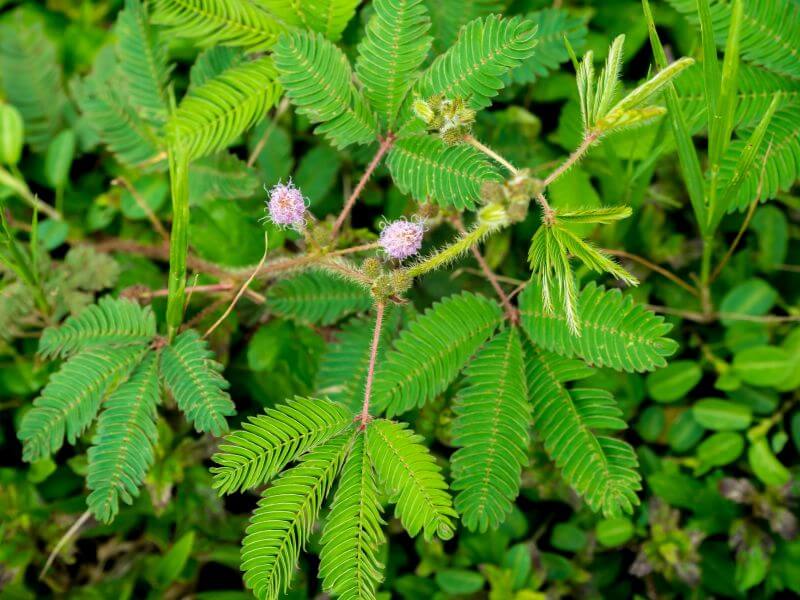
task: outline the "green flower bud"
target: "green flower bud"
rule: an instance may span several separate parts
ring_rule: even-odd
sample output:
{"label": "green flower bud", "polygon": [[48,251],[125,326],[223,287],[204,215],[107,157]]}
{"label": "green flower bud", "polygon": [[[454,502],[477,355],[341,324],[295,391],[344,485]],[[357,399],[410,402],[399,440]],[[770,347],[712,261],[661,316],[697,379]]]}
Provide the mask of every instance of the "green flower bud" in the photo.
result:
{"label": "green flower bud", "polygon": [[396,270],[391,273],[392,292],[397,295],[402,295],[410,289],[414,279],[404,270]]}
{"label": "green flower bud", "polygon": [[377,278],[381,273],[381,265],[379,260],[373,257],[369,257],[363,261],[362,266],[362,271],[368,278],[373,279]]}
{"label": "green flower bud", "polygon": [[371,288],[372,294],[377,301],[383,301],[393,294],[393,287],[391,277],[386,274],[380,274],[374,281]]}
{"label": "green flower bud", "polygon": [[322,222],[320,222],[311,229],[311,237],[316,244],[322,247],[328,246],[331,242],[331,232],[329,224]]}
{"label": "green flower bud", "polygon": [[508,225],[510,222],[509,216],[505,208],[501,204],[493,203],[485,206],[479,211],[478,216],[479,222],[488,226],[492,229],[497,229]]}
{"label": "green flower bud", "polygon": [[415,115],[428,125],[434,118],[435,112],[429,103],[420,97],[416,97],[412,104],[412,109]]}

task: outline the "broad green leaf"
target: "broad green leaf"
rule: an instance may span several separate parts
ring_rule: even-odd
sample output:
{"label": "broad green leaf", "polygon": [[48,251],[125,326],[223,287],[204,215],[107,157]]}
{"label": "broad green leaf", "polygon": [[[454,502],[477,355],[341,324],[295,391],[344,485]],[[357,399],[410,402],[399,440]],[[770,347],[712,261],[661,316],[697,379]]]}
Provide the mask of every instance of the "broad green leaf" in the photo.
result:
{"label": "broad green leaf", "polygon": [[647,375],[646,384],[650,396],[657,402],[668,403],[676,401],[684,397],[699,383],[702,376],[702,371],[699,365],[693,361],[684,360],[672,362],[664,368]]}
{"label": "broad green leaf", "polygon": [[745,444],[744,438],[741,434],[732,432],[720,432],[714,434],[705,440],[698,446],[696,454],[698,461],[698,474],[701,474],[714,467],[724,466],[734,461],[742,454]]}
{"label": "broad green leaf", "polygon": [[736,374],[742,381],[756,386],[773,387],[777,386],[786,378],[792,363],[790,354],[784,349],[776,346],[759,346],[749,348],[739,353],[734,357],[733,368]]}
{"label": "broad green leaf", "polygon": [[778,297],[776,290],[762,279],[752,278],[737,285],[725,295],[720,305],[720,311],[723,324],[729,324],[736,319],[725,318],[729,315],[760,316],[767,314],[774,305]]}
{"label": "broad green leaf", "polygon": [[785,485],[791,478],[791,474],[787,468],[779,461],[769,446],[768,442],[765,438],[761,438],[752,442],[748,451],[748,461],[756,476],[766,485],[775,487]]}
{"label": "broad green leaf", "polygon": [[605,547],[616,547],[621,546],[628,542],[634,535],[634,527],[632,522],[627,517],[616,517],[618,518],[605,519],[599,522],[596,527],[595,532],[598,541]]}
{"label": "broad green leaf", "polygon": [[752,421],[751,410],[746,406],[734,402],[713,398],[707,398],[696,402],[692,408],[694,418],[699,424],[708,429],[716,431],[739,430],[747,429]]}

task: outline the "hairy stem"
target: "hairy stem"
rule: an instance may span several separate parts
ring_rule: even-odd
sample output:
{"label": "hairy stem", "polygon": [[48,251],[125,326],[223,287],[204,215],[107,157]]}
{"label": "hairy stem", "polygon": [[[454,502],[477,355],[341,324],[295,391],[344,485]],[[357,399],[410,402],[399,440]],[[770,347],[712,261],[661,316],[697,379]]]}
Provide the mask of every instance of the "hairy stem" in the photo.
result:
{"label": "hairy stem", "polygon": [[576,149],[564,162],[546,177],[543,183],[545,188],[552,184],[584,157],[585,154],[598,138],[598,133],[591,132],[586,134],[580,145]]}
{"label": "hairy stem", "polygon": [[465,138],[465,141],[503,166],[513,175],[517,175],[520,171],[510,163],[510,162],[490,148],[486,146],[470,135]]}
{"label": "hairy stem", "polygon": [[[483,273],[490,283],[500,300],[508,319],[513,323],[518,323],[519,317],[518,312],[511,303],[509,298],[500,285],[497,276],[493,271],[477,247],[472,245],[471,250]],[[456,227],[463,236],[467,233],[460,218],[456,217],[454,223]]]}
{"label": "hairy stem", "polygon": [[365,388],[365,394],[360,417],[360,426],[363,430],[370,418],[369,413],[371,394],[376,361],[382,326],[385,305],[383,301],[376,303],[376,317],[371,346],[369,363]]}
{"label": "hairy stem", "polygon": [[189,209],[188,178],[188,158],[185,152],[171,147],[169,154],[169,163],[173,216],[169,258],[168,296],[166,318],[168,340],[172,341],[179,330],[183,319],[185,299],[188,247]]}
{"label": "hairy stem", "polygon": [[483,224],[479,224],[470,231],[464,234],[456,241],[425,259],[409,267],[407,271],[408,275],[412,277],[417,277],[446,264],[454,260],[473,246],[482,240],[491,230],[491,226]]}
{"label": "hairy stem", "polygon": [[389,150],[392,146],[396,138],[393,133],[389,132],[386,137],[382,140],[378,149],[358,183],[346,202],[332,229],[332,237],[336,237],[344,222],[351,211],[356,201],[362,192],[372,174],[377,167],[383,157]]}

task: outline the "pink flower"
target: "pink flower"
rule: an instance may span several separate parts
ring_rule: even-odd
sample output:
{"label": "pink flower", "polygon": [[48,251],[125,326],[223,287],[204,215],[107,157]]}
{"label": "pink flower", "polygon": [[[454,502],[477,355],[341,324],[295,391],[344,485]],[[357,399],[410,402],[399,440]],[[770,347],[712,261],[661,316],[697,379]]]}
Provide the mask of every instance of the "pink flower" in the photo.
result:
{"label": "pink flower", "polygon": [[296,228],[300,228],[305,222],[306,201],[300,190],[299,191],[290,180],[288,184],[279,183],[269,190],[269,198],[267,205],[269,216],[271,220],[275,225],[284,226],[290,226]]}
{"label": "pink flower", "polygon": [[404,259],[417,253],[421,248],[424,231],[424,224],[420,221],[410,221],[402,219],[386,224],[382,231],[379,240],[380,245],[389,257],[396,259]]}

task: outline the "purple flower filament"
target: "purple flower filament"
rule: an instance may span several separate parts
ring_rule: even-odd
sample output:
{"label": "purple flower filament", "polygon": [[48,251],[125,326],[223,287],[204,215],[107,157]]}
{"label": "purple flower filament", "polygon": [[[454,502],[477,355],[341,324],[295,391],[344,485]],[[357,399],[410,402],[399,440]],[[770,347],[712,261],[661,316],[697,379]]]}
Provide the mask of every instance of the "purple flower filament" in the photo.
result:
{"label": "purple flower filament", "polygon": [[290,181],[288,184],[279,183],[269,190],[269,199],[267,203],[269,216],[271,220],[275,225],[299,228],[305,224],[306,201],[300,190]]}
{"label": "purple flower filament", "polygon": [[424,231],[424,227],[422,223],[417,221],[397,220],[386,225],[382,231],[379,240],[380,245],[389,257],[400,260],[404,259],[417,253],[421,248]]}

